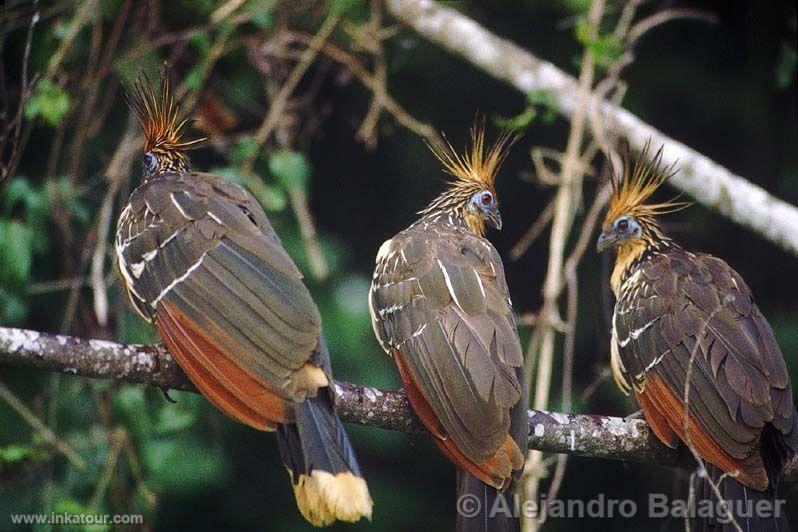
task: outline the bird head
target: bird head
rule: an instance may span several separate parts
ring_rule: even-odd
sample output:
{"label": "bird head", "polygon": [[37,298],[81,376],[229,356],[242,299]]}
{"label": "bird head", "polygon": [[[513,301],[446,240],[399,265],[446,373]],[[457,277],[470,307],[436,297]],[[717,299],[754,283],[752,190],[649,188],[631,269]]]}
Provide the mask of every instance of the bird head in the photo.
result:
{"label": "bird head", "polygon": [[487,150],[485,144],[484,124],[478,124],[471,128],[471,146],[463,155],[459,154],[448,141],[437,145],[428,144],[431,150],[443,165],[446,172],[453,176],[449,188],[421,213],[451,212],[464,220],[474,233],[480,236],[484,235],[486,224],[500,231],[502,224],[499,203],[494,185],[496,175],[510,148],[519,136],[505,130]]}
{"label": "bird head", "polygon": [[662,168],[662,147],[652,158],[648,156],[649,148],[648,143],[636,161],[632,164],[627,152],[625,157],[622,175],[611,178],[612,190],[609,207],[602,225],[602,231],[597,242],[597,250],[601,252],[608,249],[618,249],[619,255],[630,253],[637,256],[646,249],[659,247],[668,240],[661,231],[656,219],[658,215],[676,211],[688,206],[688,203],[671,200],[661,203],[645,203],[654,192],[675,173],[673,165]]}
{"label": "bird head", "polygon": [[179,120],[179,109],[176,104],[166,75],[164,75],[159,95],[147,77],[142,77],[133,84],[132,90],[126,94],[128,105],[141,125],[145,138],[142,161],[144,179],[165,171],[185,172],[189,170],[189,158],[185,152],[204,140],[200,139],[188,141],[183,140],[183,129],[189,119]]}

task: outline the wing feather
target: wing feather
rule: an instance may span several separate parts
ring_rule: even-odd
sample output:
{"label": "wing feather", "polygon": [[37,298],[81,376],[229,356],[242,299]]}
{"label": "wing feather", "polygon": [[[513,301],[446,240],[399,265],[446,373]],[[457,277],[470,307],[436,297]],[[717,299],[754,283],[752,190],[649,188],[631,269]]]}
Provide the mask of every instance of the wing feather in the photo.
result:
{"label": "wing feather", "polygon": [[[411,380],[445,434],[464,457],[475,463],[490,461],[506,444],[511,422],[510,411],[517,405],[524,409],[517,370],[524,362],[498,254],[487,241],[464,232],[455,233],[440,224],[424,228],[412,226],[384,244],[381,249],[369,299],[374,328],[378,338],[388,353],[400,353],[402,360],[401,370],[410,374],[402,379]],[[460,458],[452,454],[451,443],[442,447],[456,463]],[[513,443],[517,453],[512,455],[517,465],[520,454],[517,444]]]}
{"label": "wing feather", "polygon": [[[689,415],[696,423],[705,452],[714,454],[713,446],[723,449],[742,468],[747,468],[751,483],[762,483],[761,460],[756,460],[761,432],[765,423],[773,423],[786,435],[796,421],[791,399],[791,391],[783,358],[768,325],[754,303],[749,290],[736,273],[721,260],[705,255],[693,255],[674,249],[666,255],[655,255],[640,266],[639,274],[621,291],[616,307],[615,324],[620,357],[640,396],[654,393],[660,397],[642,397],[641,407],[659,410],[651,414],[660,424],[664,416],[672,429],[683,438],[683,418],[667,410],[674,399],[664,395],[683,399],[685,388],[689,387]],[[647,391],[647,382],[658,382],[659,391]],[[669,439],[669,432],[660,427],[657,435]],[[728,462],[716,466],[729,467]]]}

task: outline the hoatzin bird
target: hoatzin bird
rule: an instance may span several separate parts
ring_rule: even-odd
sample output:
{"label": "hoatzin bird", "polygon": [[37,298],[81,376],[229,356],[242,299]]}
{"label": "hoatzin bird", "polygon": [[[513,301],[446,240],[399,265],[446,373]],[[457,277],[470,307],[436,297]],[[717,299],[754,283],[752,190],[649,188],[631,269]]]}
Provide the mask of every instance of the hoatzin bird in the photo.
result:
{"label": "hoatzin bird", "polygon": [[518,521],[501,513],[492,517],[488,514],[499,492],[507,490],[522,467],[528,432],[526,405],[522,384],[523,358],[501,259],[491,243],[483,237],[487,225],[501,229],[501,217],[493,181],[513,139],[504,133],[490,149],[485,149],[483,128],[473,128],[471,150],[462,157],[449,145],[431,148],[453,179],[451,186],[420,212],[421,218],[380,246],[370,292],[370,309],[375,333],[384,350],[394,359],[411,405],[441,451],[458,466],[458,494],[477,497],[483,512],[474,516],[458,515],[457,530],[514,530]]}
{"label": "hoatzin bird", "polygon": [[[710,482],[715,483],[742,530],[787,530],[783,506],[778,513],[772,503],[770,509],[782,517],[758,516],[751,510],[758,500],[776,501],[776,488],[783,465],[798,448],[798,422],[786,365],[769,325],[755,303],[750,290],[741,277],[725,261],[706,254],[685,251],[661,231],[656,216],[685,207],[681,202],[645,203],[658,187],[673,174],[673,168],[661,167],[661,149],[649,162],[647,148],[633,165],[627,157],[622,176],[614,177],[610,204],[597,245],[598,250],[615,249],[616,259],[610,282],[616,301],[612,322],[611,366],[615,381],[624,393],[634,392],[645,417],[658,439],[674,449],[680,440],[688,444],[707,464],[706,474],[695,477],[696,511],[701,501],[710,501],[714,508],[720,506]],[[723,516],[716,519],[697,519],[691,530],[738,530]]]}
{"label": "hoatzin bird", "polygon": [[192,172],[186,150],[195,144],[181,139],[185,121],[178,121],[178,110],[165,79],[159,95],[147,81],[135,84],[127,101],[144,130],[143,182],[131,195],[119,218],[115,246],[121,278],[134,307],[144,319],[155,324],[164,343],[199,391],[223,413],[258,430],[277,431],[280,454],[292,480],[298,507],[305,518],[318,527],[337,520],[354,521],[371,515],[372,501],[342,423],[334,411],[334,390],[329,355],[322,335],[320,315],[296,265],[288,255],[258,202],[243,188],[214,175]]}

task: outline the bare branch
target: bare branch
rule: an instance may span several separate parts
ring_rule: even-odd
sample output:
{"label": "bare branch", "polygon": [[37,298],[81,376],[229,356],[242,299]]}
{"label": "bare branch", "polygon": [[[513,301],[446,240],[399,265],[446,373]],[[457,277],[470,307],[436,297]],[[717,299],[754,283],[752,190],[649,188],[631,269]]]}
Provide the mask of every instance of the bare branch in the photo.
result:
{"label": "bare branch", "polygon": [[[626,136],[635,149],[640,150],[649,138],[654,146],[664,145],[663,164],[677,163],[681,171],[671,179],[671,184],[689,194],[699,202],[765,237],[791,253],[798,255],[798,208],[771,195],[760,187],[737,175],[693,149],[667,136],[628,111],[603,101],[600,107],[608,129]],[[461,56],[491,76],[506,82],[526,94],[544,89],[557,96],[556,106],[559,112],[568,117],[575,115],[579,102],[577,80],[549,62],[542,60],[511,42],[492,33],[461,13],[430,0],[387,0],[386,5],[390,14],[431,42]]]}
{"label": "bare branch", "polygon": [[[128,345],[102,340],[85,339],[22,329],[0,327],[0,366],[17,366],[99,379],[112,379],[118,381],[193,392],[194,388],[168,352],[161,346]],[[656,464],[669,467],[692,468],[695,464],[686,448],[676,452],[660,443],[643,420],[594,415],[552,413],[529,410],[529,447],[546,452],[572,454],[597,458]],[[386,391],[338,381],[336,387],[338,393],[337,408],[344,421],[372,427],[405,432],[423,432],[422,427],[410,408],[404,393],[400,391]],[[788,465],[786,477],[792,480],[798,479],[798,459]]]}

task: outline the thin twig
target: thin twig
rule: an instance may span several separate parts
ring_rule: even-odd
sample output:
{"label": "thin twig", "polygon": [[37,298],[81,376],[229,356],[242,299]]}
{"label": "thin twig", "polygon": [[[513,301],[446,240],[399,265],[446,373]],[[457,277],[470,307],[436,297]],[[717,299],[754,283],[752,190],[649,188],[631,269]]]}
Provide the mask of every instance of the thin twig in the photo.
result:
{"label": "thin twig", "polygon": [[71,446],[51,431],[44,422],[37,417],[26,405],[13,394],[1,380],[0,383],[0,399],[2,399],[27,423],[49,444],[65,457],[74,466],[83,472],[86,468],[86,462]]}
{"label": "thin twig", "polygon": [[[444,141],[435,128],[426,123],[415,118],[388,94],[386,94],[383,103],[384,109],[392,115],[400,125],[417,134],[433,145],[438,145]],[[323,54],[347,68],[365,87],[372,91],[376,91],[376,80],[360,63],[356,57],[344,50],[329,42],[324,44],[321,50]],[[306,44],[310,42],[311,37],[295,32],[295,37]]]}
{"label": "thin twig", "polygon": [[[257,146],[263,146],[273,131],[284,111],[289,99],[304,75],[317,56],[321,48],[332,33],[338,23],[341,16],[331,13],[325,20],[307,48],[303,53],[300,60],[291,72],[283,85],[272,100],[269,110],[254,136]],[[241,167],[245,174],[251,173],[258,154],[260,150],[256,150],[243,163]]]}
{"label": "thin twig", "polygon": [[518,241],[511,249],[509,255],[512,261],[517,261],[522,257],[544,230],[552,219],[554,209],[555,201],[551,200],[544,209],[535,221]]}
{"label": "thin twig", "polygon": [[[540,410],[548,409],[553,366],[555,330],[547,323],[558,314],[557,303],[563,287],[565,249],[581,194],[582,174],[582,144],[586,126],[588,101],[590,97],[595,68],[595,60],[590,49],[586,46],[582,56],[582,67],[579,79],[579,101],[571,123],[571,127],[561,168],[559,189],[556,196],[549,247],[549,261],[543,289],[543,306],[541,312],[542,321],[536,328],[540,328],[540,347],[537,352],[538,359],[533,408]],[[537,500],[541,476],[531,472],[540,470],[543,454],[532,450],[528,456],[523,482],[524,500]],[[604,0],[592,0],[588,15],[588,36],[593,39],[597,35],[604,9]],[[524,516],[521,522],[526,532],[538,530],[541,522]]]}
{"label": "thin twig", "polygon": [[738,532],[744,532],[733,513],[729,511],[729,505],[720,491],[719,485],[728,474],[723,474],[717,484],[707,473],[703,458],[699,455],[693,443],[689,408],[690,404],[691,379],[695,365],[695,361],[698,351],[707,335],[708,324],[721,309],[724,302],[720,302],[703,322],[695,338],[695,344],[691,350],[690,357],[686,371],[683,395],[683,402],[684,408],[682,418],[682,428],[684,432],[686,446],[698,464],[699,474],[703,474],[704,479],[709,485],[719,503],[723,515],[729,516],[730,521]]}
{"label": "thin twig", "polygon": [[108,433],[108,437],[109,447],[106,456],[105,462],[98,481],[87,507],[90,513],[95,512],[99,507],[108,489],[118,462],[121,451],[122,452],[126,439],[123,429],[117,428]]}
{"label": "thin twig", "polygon": [[108,184],[98,216],[96,228],[96,240],[92,255],[89,279],[92,287],[94,311],[99,324],[104,327],[107,323],[108,317],[107,289],[104,277],[104,264],[106,255],[107,235],[111,225],[115,197],[128,174],[130,166],[136,154],[141,150],[142,140],[141,136],[137,131],[134,120],[129,119],[126,129],[105,171],[106,180]]}
{"label": "thin twig", "polygon": [[76,12],[68,28],[67,32],[61,41],[59,46],[55,53],[51,56],[46,70],[45,77],[51,79],[54,77],[66,54],[71,47],[75,39],[84,27],[92,21],[95,16],[98,16],[99,12],[97,8],[99,0],[87,0],[79,4]]}
{"label": "thin twig", "polygon": [[0,186],[9,178],[16,173],[16,168],[21,155],[20,140],[23,112],[26,104],[31,95],[33,87],[38,79],[36,75],[29,82],[28,77],[29,62],[32,45],[32,40],[35,27],[40,19],[39,6],[39,0],[33,0],[33,10],[26,35],[25,46],[23,54],[22,68],[20,84],[20,94],[15,116],[11,123],[7,125],[2,134],[0,142],[0,156],[3,156],[6,150],[7,139],[12,127],[13,132],[8,163],[0,163]]}
{"label": "thin twig", "polygon": [[373,39],[372,50],[375,65],[374,70],[374,86],[373,95],[370,107],[358,130],[356,137],[362,140],[369,149],[375,149],[377,137],[374,133],[385,102],[387,91],[387,68],[382,39],[380,35],[383,15],[382,10],[382,0],[371,0],[371,19],[369,25],[369,36]]}

